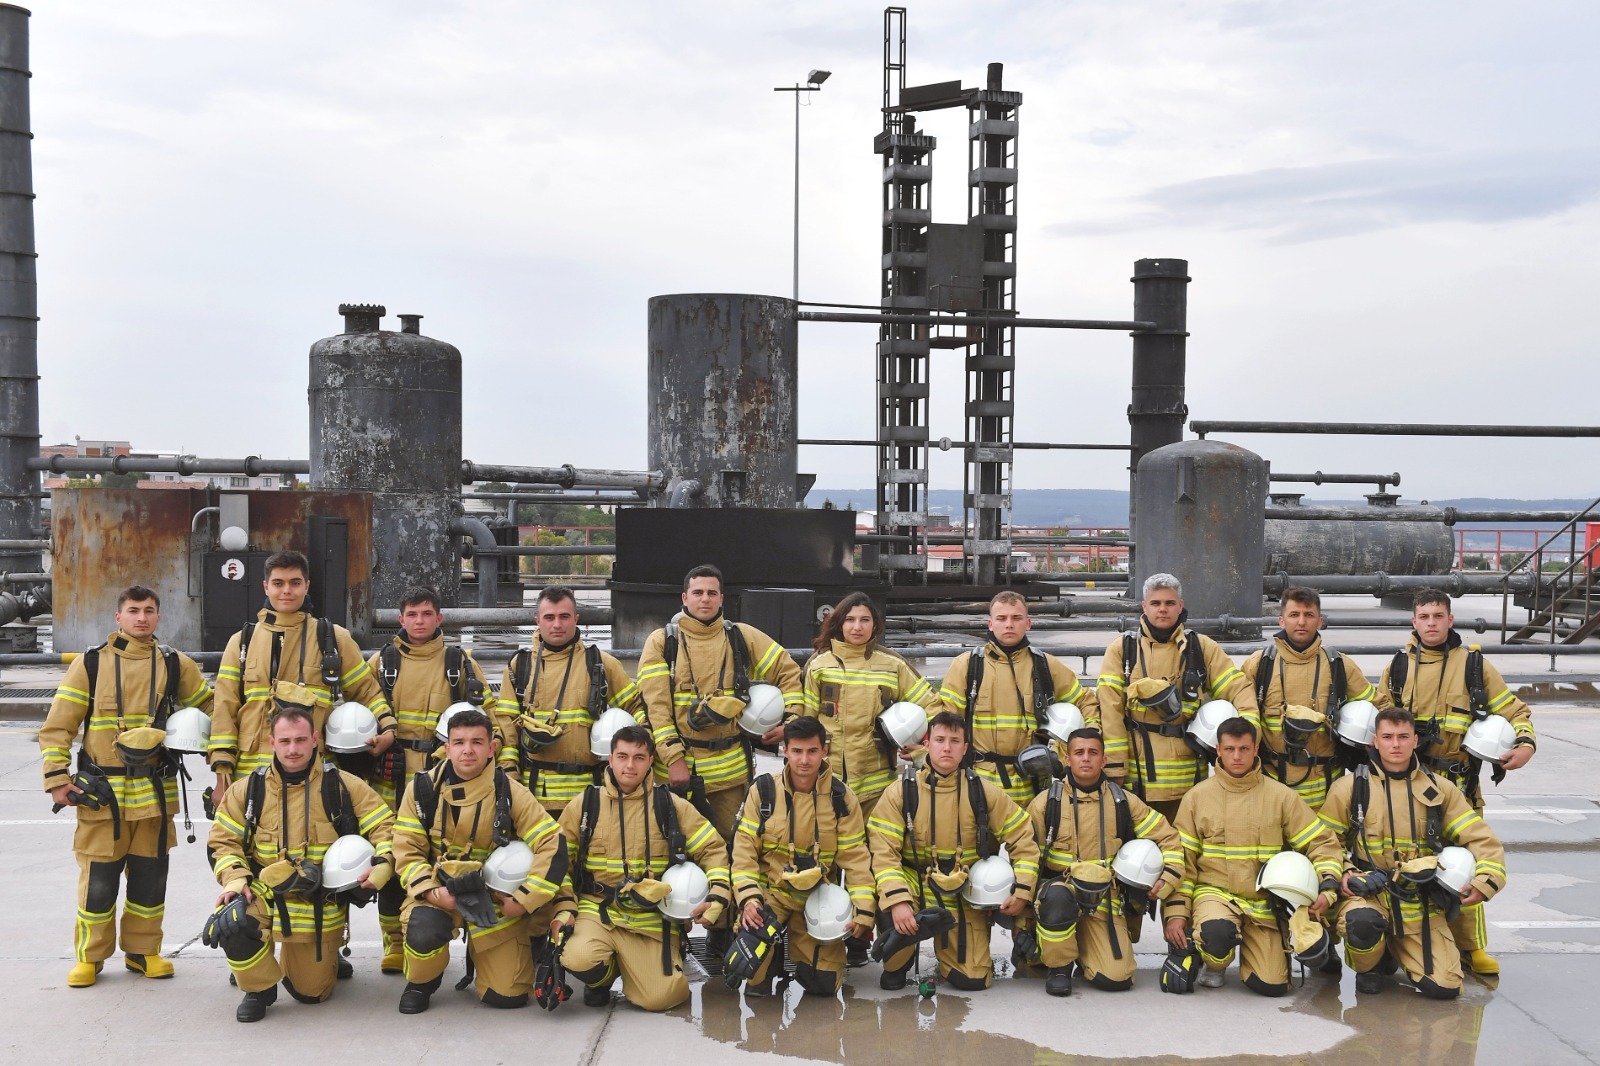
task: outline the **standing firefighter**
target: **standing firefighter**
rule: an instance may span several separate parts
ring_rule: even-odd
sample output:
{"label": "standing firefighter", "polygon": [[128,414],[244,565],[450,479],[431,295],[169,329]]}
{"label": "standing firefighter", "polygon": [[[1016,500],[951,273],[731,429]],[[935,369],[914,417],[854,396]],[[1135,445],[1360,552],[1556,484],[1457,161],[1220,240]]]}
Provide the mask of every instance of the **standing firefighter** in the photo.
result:
{"label": "standing firefighter", "polygon": [[972,744],[970,758],[981,777],[1003,788],[1016,804],[1027,805],[1050,781],[1048,756],[1042,758],[1044,774],[1038,764],[1020,765],[1017,757],[1040,740],[1050,704],[1074,703],[1086,725],[1099,726],[1100,715],[1096,692],[1083,686],[1074,672],[1059,659],[1029,646],[1027,634],[1032,625],[1025,599],[1017,592],[1003,591],[991,600],[987,624],[991,636],[983,647],[955,657],[942,682],[940,697],[946,707],[965,716]]}
{"label": "standing firefighter", "polygon": [[1265,772],[1272,778],[1291,786],[1313,810],[1320,808],[1330,784],[1344,772],[1343,755],[1334,733],[1339,709],[1349,701],[1369,701],[1380,707],[1388,706],[1388,697],[1371,684],[1351,658],[1325,646],[1320,632],[1324,622],[1319,594],[1307,588],[1289,587],[1282,594],[1278,631],[1264,650],[1252,654],[1240,667],[1255,693],[1262,729],[1262,761]]}
{"label": "standing firefighter", "polygon": [[[1028,812],[1041,852],[1041,884],[1035,900],[1030,928],[1018,932],[1014,954],[1020,961],[1047,966],[1046,993],[1057,996],[1071,995],[1074,962],[1090,985],[1111,992],[1132,987],[1135,965],[1131,929],[1152,902],[1168,895],[1182,880],[1183,854],[1176,830],[1157,812],[1105,776],[1104,740],[1096,729],[1072,732],[1067,741],[1068,773],[1033,800]],[[1146,851],[1121,850],[1130,840],[1146,844]]]}
{"label": "standing firefighter", "polygon": [[407,984],[399,1003],[400,1014],[425,1012],[449,962],[449,942],[463,926],[468,932],[468,973],[475,978],[475,993],[484,1004],[504,1009],[526,1006],[534,977],[530,914],[552,901],[567,872],[567,849],[556,824],[528,792],[494,763],[499,747],[491,720],[481,711],[464,709],[451,716],[442,764],[411,778],[395,826],[395,863],[404,886],[405,968]]}
{"label": "standing firefighter", "polygon": [[[368,668],[375,676],[397,719],[396,742],[365,776],[393,810],[397,810],[410,777],[433,766],[440,741],[437,732],[441,714],[458,703],[479,708],[493,720],[495,705],[480,666],[467,650],[443,640],[443,617],[437,592],[425,587],[408,588],[399,604],[401,632],[368,660]],[[399,880],[386,884],[378,898],[378,912],[383,941],[382,973],[401,973],[404,965],[401,907],[406,895]],[[355,756],[370,761],[370,756]]]}
{"label": "standing firefighter", "polygon": [[[769,929],[787,929],[787,951],[798,983],[809,993],[831,997],[842,982],[846,963],[845,937],[865,938],[871,931],[874,914],[874,885],[861,804],[825,762],[828,747],[826,731],[815,717],[792,718],[784,727],[783,747],[786,764],[781,774],[757,776],[740,815],[732,855],[732,884],[743,918],[742,939]],[[749,988],[759,990],[782,973],[781,951],[746,954],[755,964],[748,976]]]}
{"label": "standing firefighter", "polygon": [[[74,941],[75,963],[68,974],[68,987],[90,987],[118,943],[116,904],[121,880],[127,881],[119,938],[128,970],[154,979],[173,976],[173,964],[160,956],[170,848],[177,844],[172,818],[178,802],[179,758],[164,747],[169,716],[183,706],[209,709],[212,693],[192,659],[154,642],[160,607],[156,592],[136,584],[120,593],[115,618],[118,629],[105,642],[71,662],[38,736],[43,758],[44,786],[58,809],[73,805],[77,821],[73,846],[80,868]],[[70,773],[72,740],[82,732],[77,774]]]}
{"label": "standing firefighter", "polygon": [[511,742],[501,754],[501,765],[514,772],[552,816],[559,816],[569,802],[597,780],[604,761],[591,751],[591,730],[609,706],[621,707],[643,722],[643,703],[637,687],[617,658],[582,639],[578,604],[571,588],[555,584],[542,590],[536,603],[537,631],[530,648],[520,649],[507,665],[500,686],[500,706]]}
{"label": "standing firefighter", "polygon": [[1206,773],[1206,763],[1186,741],[1186,729],[1205,700],[1227,700],[1249,721],[1257,718],[1256,696],[1244,676],[1212,638],[1188,631],[1180,581],[1171,574],[1159,573],[1145,579],[1139,632],[1125,634],[1110,644],[1103,658],[1097,691],[1108,762],[1107,772],[1171,821],[1175,818],[1179,801]]}
{"label": "standing firefighter", "polygon": [[[1379,682],[1394,704],[1411,712],[1415,720],[1420,765],[1446,778],[1461,789],[1479,812],[1483,805],[1480,775],[1487,761],[1495,784],[1509,771],[1519,769],[1532,758],[1538,742],[1529,706],[1508,689],[1501,675],[1476,647],[1467,647],[1455,630],[1450,598],[1439,589],[1419,591],[1414,598],[1412,634],[1404,649],[1396,653]],[[1487,932],[1481,903],[1466,904],[1451,924],[1459,950],[1475,974],[1498,974],[1499,963],[1487,950]]]}
{"label": "standing firefighter", "polygon": [[[878,897],[880,933],[872,954],[884,964],[879,986],[889,991],[904,988],[921,940],[935,937],[939,974],[955,989],[974,991],[987,988],[994,976],[989,944],[995,913],[1014,919],[1022,915],[1033,898],[1038,875],[1039,851],[1026,813],[1002,789],[963,765],[969,748],[964,718],[943,710],[929,724],[927,764],[884,793],[868,823]],[[1011,861],[997,854],[1004,843]]]}
{"label": "standing firefighter", "polygon": [[366,851],[349,882],[359,901],[369,900],[393,874],[390,852],[394,817],[377,793],[358,777],[317,758],[317,734],[309,710],[288,705],[275,712],[267,729],[273,752],[270,762],[232,784],[219,807],[207,842],[214,873],[223,890],[202,937],[206,946],[222,947],[243,997],[235,1013],[238,1022],[259,1022],[276,999],[278,981],[299,1003],[318,1004],[332,996],[351,894],[331,890],[336,873],[352,871],[349,844]]}
{"label": "standing firefighter", "polygon": [[610,756],[602,784],[587,787],[563,812],[559,824],[573,856],[569,879],[557,901],[557,916],[550,930],[552,942],[565,944],[560,961],[570,975],[584,983],[584,1002],[592,1007],[609,1004],[611,986],[620,975],[625,998],[641,1009],[663,1012],[687,1000],[690,993],[682,962],[688,921],[710,926],[720,919],[730,900],[727,848],[713,826],[687,802],[653,780],[654,745],[650,732],[638,725],[621,727],[612,735]]}
{"label": "standing firefighter", "polygon": [[1421,994],[1436,999],[1456,998],[1462,985],[1461,963],[1449,921],[1461,907],[1481,904],[1505,886],[1504,849],[1458,787],[1416,760],[1417,733],[1410,712],[1390,707],[1377,714],[1373,760],[1334,784],[1319,818],[1344,841],[1346,855],[1338,922],[1360,994],[1382,992],[1382,975],[1403,968],[1409,983]]}

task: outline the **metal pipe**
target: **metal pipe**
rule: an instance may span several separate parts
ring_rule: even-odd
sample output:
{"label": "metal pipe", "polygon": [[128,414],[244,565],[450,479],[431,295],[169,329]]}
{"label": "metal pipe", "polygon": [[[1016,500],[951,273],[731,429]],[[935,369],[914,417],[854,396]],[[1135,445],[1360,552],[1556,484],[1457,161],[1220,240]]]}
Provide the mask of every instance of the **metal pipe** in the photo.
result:
{"label": "metal pipe", "polygon": [[1513,591],[1526,591],[1535,587],[1535,574],[1510,575],[1453,573],[1441,575],[1398,576],[1379,573],[1364,575],[1266,575],[1263,579],[1263,593],[1270,595],[1280,594],[1287,586],[1301,586],[1332,594],[1370,594],[1378,596],[1437,588],[1453,597],[1476,593],[1500,593],[1508,587]]}
{"label": "metal pipe", "polygon": [[[26,463],[40,453],[36,255],[31,148],[29,45],[29,11],[10,3],[0,5],[0,539],[29,536],[39,524],[40,478]],[[38,553],[25,550],[0,554],[0,568],[34,571],[42,566]]]}
{"label": "metal pipe", "polygon": [[470,537],[474,546],[484,556],[475,562],[480,608],[495,608],[499,573],[499,548],[489,527],[482,520],[472,516],[460,516],[453,521],[447,529],[453,537]]}
{"label": "metal pipe", "polygon": [[518,492],[461,492],[461,499],[508,501],[520,503],[561,505],[578,504],[593,506],[622,506],[646,504],[650,502],[635,495],[583,495],[558,493]]}
{"label": "metal pipe", "polygon": [[1054,318],[1026,318],[997,314],[963,315],[941,315],[898,313],[867,313],[801,310],[796,312],[797,321],[903,325],[967,326],[977,328],[1036,328],[1114,330],[1137,332],[1154,330],[1158,327],[1154,321],[1060,319]]}
{"label": "metal pipe", "polygon": [[[551,493],[550,486],[537,483],[526,484],[511,482],[509,491],[516,492]],[[630,493],[618,492],[619,498],[630,499],[634,501],[647,500],[652,493],[650,489],[637,489]],[[569,491],[563,494],[577,498],[587,498],[581,496],[582,492],[597,495],[603,490],[592,487],[580,487]]]}
{"label": "metal pipe", "polygon": [[[1144,259],[1134,263],[1134,317],[1156,323],[1152,331],[1133,334],[1132,343],[1132,386],[1128,416],[1130,431],[1129,532],[1137,541],[1137,470],[1140,460],[1151,451],[1183,440],[1183,423],[1188,413],[1185,401],[1188,263],[1184,259]],[[1135,569],[1134,557],[1130,555],[1129,572]]]}
{"label": "metal pipe", "polygon": [[482,464],[463,459],[461,466],[462,483],[482,481],[502,481],[544,485],[559,485],[565,488],[581,486],[599,488],[628,488],[659,491],[665,479],[661,471],[637,471],[576,468],[569,464],[556,467],[541,467]]}
{"label": "metal pipe", "polygon": [[[1115,444],[1062,443],[1048,442],[1012,442],[1009,446],[1014,449],[1029,450],[1092,450],[1125,451],[1130,450],[1130,445]],[[884,442],[867,439],[800,439],[796,442],[801,445],[877,447]],[[972,446],[972,442],[946,438],[928,442],[930,447],[936,447],[943,451]]]}
{"label": "metal pipe", "polygon": [[1306,483],[1318,485],[1329,484],[1376,484],[1382,492],[1390,486],[1398,487],[1401,483],[1401,475],[1397,472],[1390,474],[1330,474],[1318,471],[1308,474],[1270,473],[1269,480],[1275,483]]}
{"label": "metal pipe", "polygon": [[696,478],[687,478],[676,483],[671,490],[667,504],[668,508],[678,509],[687,506],[688,500],[701,497],[704,487],[702,481]]}
{"label": "metal pipe", "polygon": [[0,541],[0,551],[31,551],[50,550],[51,544],[49,539],[5,539]]}
{"label": "metal pipe", "polygon": [[28,460],[28,469],[55,473],[78,472],[108,472],[117,473],[150,472],[174,472],[185,475],[200,474],[244,474],[250,476],[269,474],[300,474],[309,472],[310,460],[280,459],[264,459],[253,455],[242,458],[199,458],[191,456],[163,457],[124,455],[108,457],[37,456]]}
{"label": "metal pipe", "polygon": [[53,578],[51,574],[39,572],[26,573],[22,572],[13,572],[11,573],[0,573],[0,584],[53,584]]}
{"label": "metal pipe", "polygon": [[1463,522],[1569,522],[1581,515],[1580,511],[1550,510],[1479,510],[1424,506],[1340,507],[1269,506],[1264,509],[1265,519],[1300,521],[1359,521],[1442,522],[1447,526]]}
{"label": "metal pipe", "polygon": [[592,544],[590,545],[496,545],[492,548],[475,548],[473,555],[518,556],[600,556],[616,554],[616,544]]}
{"label": "metal pipe", "polygon": [[[538,607],[507,607],[487,608],[453,607],[442,609],[442,627],[448,630],[486,627],[529,627],[537,624]],[[579,602],[580,626],[610,626],[614,617],[612,607],[588,604]],[[380,627],[395,628],[399,627],[399,611],[394,609],[381,609],[374,612],[374,623]]]}
{"label": "metal pipe", "polygon": [[1600,437],[1600,426],[1513,425],[1379,423],[1343,422],[1279,422],[1273,421],[1198,420],[1190,422],[1190,429],[1202,438],[1211,433],[1351,434],[1356,435],[1522,437]]}

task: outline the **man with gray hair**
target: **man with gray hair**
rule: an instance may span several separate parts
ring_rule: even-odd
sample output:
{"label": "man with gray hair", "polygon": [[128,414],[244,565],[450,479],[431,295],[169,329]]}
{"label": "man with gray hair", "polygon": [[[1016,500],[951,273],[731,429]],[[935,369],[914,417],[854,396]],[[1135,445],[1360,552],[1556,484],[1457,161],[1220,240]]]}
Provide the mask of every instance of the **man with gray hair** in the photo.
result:
{"label": "man with gray hair", "polygon": [[1122,634],[1107,647],[1096,685],[1107,757],[1106,776],[1127,782],[1129,789],[1169,820],[1175,819],[1179,802],[1194,784],[1205,777],[1206,765],[1185,740],[1185,731],[1201,704],[1209,700],[1229,700],[1243,717],[1259,725],[1255,694],[1247,679],[1212,638],[1188,631],[1180,580],[1169,573],[1156,573],[1144,580],[1140,631]]}

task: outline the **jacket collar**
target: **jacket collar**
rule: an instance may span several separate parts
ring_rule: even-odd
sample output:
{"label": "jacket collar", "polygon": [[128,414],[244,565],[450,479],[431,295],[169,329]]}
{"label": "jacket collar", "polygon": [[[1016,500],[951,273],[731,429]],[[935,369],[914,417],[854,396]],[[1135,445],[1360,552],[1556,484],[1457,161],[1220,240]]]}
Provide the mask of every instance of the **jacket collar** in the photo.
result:
{"label": "jacket collar", "polygon": [[1242,776],[1235,777],[1218,765],[1214,777],[1225,790],[1238,793],[1248,791],[1259,785],[1262,779],[1261,770],[1261,763],[1259,758],[1254,766]]}
{"label": "jacket collar", "polygon": [[1157,643],[1164,643],[1175,642],[1184,633],[1184,626],[1188,616],[1187,607],[1180,614],[1178,621],[1171,628],[1163,629],[1155,627],[1148,617],[1141,613],[1140,620],[1140,626],[1143,633]]}

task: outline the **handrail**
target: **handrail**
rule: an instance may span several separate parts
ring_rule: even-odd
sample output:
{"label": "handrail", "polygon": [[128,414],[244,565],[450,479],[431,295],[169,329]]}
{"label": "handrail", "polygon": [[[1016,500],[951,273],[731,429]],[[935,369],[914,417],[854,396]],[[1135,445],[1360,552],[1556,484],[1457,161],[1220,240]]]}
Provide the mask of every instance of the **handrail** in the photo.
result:
{"label": "handrail", "polygon": [[[1501,641],[1506,642],[1511,595],[1510,578],[1518,571],[1531,565],[1533,580],[1533,613],[1537,612],[1543,576],[1542,568],[1544,551],[1565,533],[1569,536],[1568,557],[1570,561],[1566,568],[1550,580],[1551,599],[1550,624],[1552,645],[1558,642],[1555,606],[1561,595],[1555,591],[1556,584],[1576,567],[1580,557],[1576,551],[1576,536],[1577,524],[1600,508],[1600,498],[1596,498],[1582,511],[1575,515],[1520,561],[1502,575],[1502,608]],[[1586,565],[1593,550],[1588,548],[1581,556]],[[1590,606],[1590,599],[1586,593],[1585,606],[1587,611]]]}

